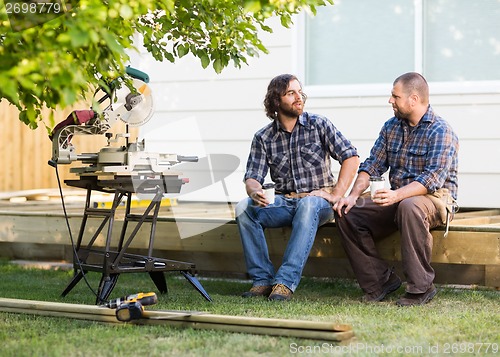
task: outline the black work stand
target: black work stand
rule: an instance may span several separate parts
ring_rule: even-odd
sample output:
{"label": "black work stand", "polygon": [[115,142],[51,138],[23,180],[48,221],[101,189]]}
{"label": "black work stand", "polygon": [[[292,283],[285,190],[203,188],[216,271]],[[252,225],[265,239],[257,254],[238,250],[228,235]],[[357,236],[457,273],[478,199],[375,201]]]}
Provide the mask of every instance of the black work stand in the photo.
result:
{"label": "black work stand", "polygon": [[[162,176],[158,178],[147,178],[138,180],[135,176],[116,176],[111,179],[100,179],[94,175],[82,176],[77,180],[65,180],[66,185],[87,189],[84,213],[74,253],[74,276],[61,295],[66,296],[84,276],[89,271],[100,272],[102,275],[97,292],[96,304],[101,304],[107,301],[121,273],[130,273],[147,272],[160,292],[168,293],[164,272],[169,271],[179,271],[206,300],[213,301],[193,273],[196,266],[192,263],[152,257],[157,219],[162,197],[165,192],[179,192],[182,181],[175,176]],[[145,222],[151,225],[147,255],[127,254],[128,248],[141,227]],[[124,220],[117,248],[112,250],[111,243],[116,209],[121,205],[124,198],[126,199]],[[131,214],[131,199],[132,193],[149,193],[155,196],[142,214]],[[91,197],[92,191],[97,191],[114,193],[114,198],[110,209],[92,207]],[[85,246],[83,243],[88,217],[102,217],[102,222]],[[94,243],[107,225],[107,230],[105,234],[105,247],[94,247]],[[128,232],[130,222],[136,223],[132,231]]]}

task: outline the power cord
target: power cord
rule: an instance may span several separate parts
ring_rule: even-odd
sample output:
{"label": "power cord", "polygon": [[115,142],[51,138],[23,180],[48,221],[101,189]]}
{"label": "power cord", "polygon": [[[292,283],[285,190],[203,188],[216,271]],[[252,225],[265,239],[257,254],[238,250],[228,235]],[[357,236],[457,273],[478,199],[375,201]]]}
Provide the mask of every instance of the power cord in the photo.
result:
{"label": "power cord", "polygon": [[48,163],[51,166],[55,168],[56,176],[60,195],[62,204],[63,211],[70,239],[74,257],[77,260],[80,271],[85,282],[87,286],[96,297],[98,298],[97,292],[93,289],[87,279],[85,271],[84,271],[77,253],[71,229],[69,222],[69,218],[67,212],[63,192],[62,187],[59,175],[57,162],[54,160],[49,160]]}

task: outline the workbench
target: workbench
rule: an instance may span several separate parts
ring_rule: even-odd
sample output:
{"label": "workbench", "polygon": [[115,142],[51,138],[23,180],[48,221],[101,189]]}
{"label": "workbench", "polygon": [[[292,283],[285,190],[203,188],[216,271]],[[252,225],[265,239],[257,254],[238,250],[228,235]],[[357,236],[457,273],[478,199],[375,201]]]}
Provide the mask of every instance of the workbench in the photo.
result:
{"label": "workbench", "polygon": [[[157,174],[151,175],[114,175],[81,174],[78,179],[64,180],[68,186],[82,188],[87,190],[83,216],[74,250],[73,266],[74,270],[74,276],[61,295],[66,296],[88,272],[98,272],[102,274],[96,294],[96,305],[106,302],[116,284],[121,273],[134,273],[147,272],[160,292],[167,293],[167,287],[164,272],[169,271],[179,271],[207,301],[211,301],[211,298],[194,275],[195,269],[195,264],[188,262],[157,258],[153,257],[153,253],[157,220],[162,198],[165,193],[178,193],[184,181],[176,175]],[[130,254],[127,250],[141,228],[145,223],[150,225],[148,248],[146,255]],[[93,191],[114,193],[114,198],[110,208],[104,208],[94,207],[91,197]],[[115,217],[117,208],[125,205],[124,217],[117,248],[112,246],[112,239]],[[131,214],[132,194],[140,194],[150,196],[150,203],[141,214]],[[101,222],[97,229],[87,233],[87,222],[90,217],[101,218]],[[104,246],[95,244],[102,231],[106,237]]]}

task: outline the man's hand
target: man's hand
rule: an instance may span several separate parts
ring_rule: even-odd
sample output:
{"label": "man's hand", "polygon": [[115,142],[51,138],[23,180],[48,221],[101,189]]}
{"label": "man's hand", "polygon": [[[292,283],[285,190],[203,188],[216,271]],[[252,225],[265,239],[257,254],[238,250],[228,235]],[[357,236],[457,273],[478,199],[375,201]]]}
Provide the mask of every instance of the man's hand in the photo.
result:
{"label": "man's hand", "polygon": [[252,199],[256,205],[263,207],[267,206],[270,202],[266,199],[265,194],[263,190],[256,190],[252,192],[249,195]]}
{"label": "man's hand", "polygon": [[356,203],[358,197],[350,195],[348,197],[344,197],[342,198],[333,205],[333,210],[336,211],[339,216],[342,217],[342,208],[345,207],[345,214],[347,214],[350,210]]}
{"label": "man's hand", "polygon": [[331,194],[323,190],[316,190],[312,191],[307,195],[312,196],[322,197],[333,205],[341,199],[341,197],[333,194]]}
{"label": "man's hand", "polygon": [[391,190],[387,188],[377,190],[375,194],[372,199],[374,203],[384,207],[392,205],[400,201],[400,200],[396,191]]}
{"label": "man's hand", "polygon": [[266,199],[265,194],[260,183],[254,179],[250,178],[245,181],[246,191],[249,197],[253,200],[256,205],[264,207],[268,205],[269,205],[269,201]]}

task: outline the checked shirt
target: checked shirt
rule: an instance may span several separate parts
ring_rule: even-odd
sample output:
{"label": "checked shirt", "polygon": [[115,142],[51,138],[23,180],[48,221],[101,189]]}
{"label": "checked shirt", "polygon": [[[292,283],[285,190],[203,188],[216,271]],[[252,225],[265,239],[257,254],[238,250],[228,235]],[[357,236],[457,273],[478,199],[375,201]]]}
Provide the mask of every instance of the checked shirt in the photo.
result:
{"label": "checked shirt", "polygon": [[275,120],[261,129],[254,135],[248,160],[244,179],[253,178],[262,184],[269,171],[271,179],[275,184],[277,193],[304,193],[323,188],[333,188],[336,182],[331,170],[331,157],[340,163],[353,156],[357,156],[357,150],[327,118],[319,115],[304,112],[299,118],[293,131],[289,133],[283,130],[279,122]]}
{"label": "checked shirt", "polygon": [[453,198],[457,198],[458,183],[457,178],[459,144],[457,135],[446,121],[435,114],[431,106],[430,106],[416,127],[411,128],[406,121],[393,117],[384,124],[367,160],[362,163],[358,171],[364,171],[373,176],[380,176],[390,168],[389,178],[392,189],[397,189],[414,181],[421,183],[431,193],[442,187],[448,188]]}

